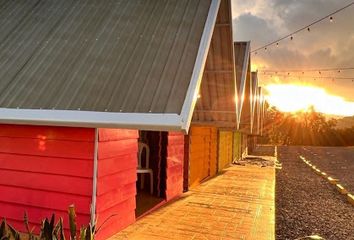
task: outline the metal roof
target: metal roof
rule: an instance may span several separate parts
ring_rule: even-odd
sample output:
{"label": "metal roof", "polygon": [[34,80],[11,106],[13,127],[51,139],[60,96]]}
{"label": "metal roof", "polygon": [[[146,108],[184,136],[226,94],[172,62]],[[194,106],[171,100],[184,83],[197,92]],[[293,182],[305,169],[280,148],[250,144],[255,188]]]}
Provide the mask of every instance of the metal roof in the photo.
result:
{"label": "metal roof", "polygon": [[248,78],[249,80],[250,76],[250,42],[248,41],[246,42],[234,42],[235,67],[236,71],[236,79],[237,95],[237,99],[236,103],[237,105],[237,109],[238,127],[241,122],[242,116],[242,111],[244,114],[248,111],[243,111],[246,90],[246,83]]}
{"label": "metal roof", "polygon": [[[195,96],[204,66],[219,6],[221,0],[109,0],[105,1],[95,0],[74,0],[20,1],[0,0],[0,122],[14,122],[35,124],[119,127],[144,128],[145,118],[155,119],[145,128],[168,129],[188,129]],[[81,112],[86,118],[81,117],[77,111]],[[91,112],[99,112],[96,117]],[[172,118],[171,122],[161,123]]]}
{"label": "metal roof", "polygon": [[253,133],[253,135],[256,131],[256,117],[257,119],[256,112],[256,107],[258,96],[258,76],[257,72],[251,72],[251,92],[250,96],[251,102],[251,133]]}
{"label": "metal roof", "polygon": [[256,133],[257,135],[261,135],[261,128],[263,127],[261,123],[262,123],[263,119],[263,107],[264,103],[263,96],[263,89],[260,87],[258,87],[257,94],[256,111],[256,116],[257,124]]}
{"label": "metal roof", "polygon": [[233,42],[231,9],[229,0],[223,0],[221,3],[215,26],[207,59],[199,93],[200,97],[197,102],[195,112],[193,116],[193,123],[206,124],[211,124],[219,127],[236,128],[236,106],[235,102],[236,92],[234,56]]}

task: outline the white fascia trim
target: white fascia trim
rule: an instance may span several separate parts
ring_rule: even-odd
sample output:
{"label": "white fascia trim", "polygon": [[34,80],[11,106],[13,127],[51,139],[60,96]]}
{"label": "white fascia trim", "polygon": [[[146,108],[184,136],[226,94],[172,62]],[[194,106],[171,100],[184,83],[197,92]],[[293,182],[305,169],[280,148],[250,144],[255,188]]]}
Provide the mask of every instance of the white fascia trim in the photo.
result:
{"label": "white fascia trim", "polygon": [[202,35],[199,48],[191,79],[181,113],[182,123],[182,128],[187,134],[192,118],[194,109],[196,104],[198,93],[201,83],[203,75],[205,65],[208,54],[211,41],[213,34],[219,8],[221,0],[212,0],[205,25]]}
{"label": "white fascia trim", "polygon": [[240,104],[238,107],[238,128],[239,130],[239,125],[241,121],[241,117],[244,100],[245,90],[246,83],[247,81],[247,77],[248,67],[250,59],[250,41],[246,42],[246,48],[244,60],[242,70],[241,81],[239,95],[240,98],[239,101],[235,101]]}
{"label": "white fascia trim", "polygon": [[182,131],[182,123],[180,115],[176,114],[144,113],[123,113],[101,112],[88,111],[68,110],[43,110],[21,109],[0,108],[0,123],[15,124],[41,125],[52,126],[65,126],[76,127],[99,128],[119,128],[132,129],[147,130],[170,131]]}
{"label": "white fascia trim", "polygon": [[91,221],[90,219],[91,226],[94,226],[96,222],[96,209],[97,191],[97,186],[98,168],[98,130],[99,129],[95,128],[95,138],[94,147],[93,166],[93,182],[91,206]]}

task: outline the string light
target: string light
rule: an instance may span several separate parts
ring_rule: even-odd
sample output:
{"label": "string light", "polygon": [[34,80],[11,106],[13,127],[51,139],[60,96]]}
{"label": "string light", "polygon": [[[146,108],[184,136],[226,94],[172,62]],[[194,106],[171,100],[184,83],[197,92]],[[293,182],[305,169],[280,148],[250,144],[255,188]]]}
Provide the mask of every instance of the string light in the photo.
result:
{"label": "string light", "polygon": [[[293,75],[293,77],[301,78],[305,78],[320,79],[333,79],[333,76],[307,76],[297,75]],[[351,80],[354,81],[354,76],[352,77],[335,77],[335,79],[347,80]],[[278,74],[275,76],[282,77],[287,77],[290,75],[282,74]],[[265,74],[265,76],[272,76],[274,75]]]}
{"label": "string light", "polygon": [[257,48],[251,51],[251,53],[257,53],[257,51],[264,49],[267,47],[274,45],[285,39],[290,38],[290,40],[293,40],[294,39],[294,35],[304,30],[308,30],[306,31],[310,32],[310,27],[319,23],[329,18],[329,22],[330,20],[331,24],[334,20],[333,14],[334,15],[354,5],[354,1],[352,1],[352,2],[341,8],[319,19],[297,30],[285,36],[274,41]]}
{"label": "string light", "polygon": [[327,68],[309,69],[293,69],[275,70],[267,69],[263,70],[263,72],[268,73],[272,72],[273,73],[284,72],[288,73],[289,72],[300,72],[303,74],[306,72],[317,72],[320,74],[322,74],[322,72],[332,72],[337,71],[335,72],[341,73],[341,71],[345,71],[354,70],[354,67],[338,67],[336,68]]}

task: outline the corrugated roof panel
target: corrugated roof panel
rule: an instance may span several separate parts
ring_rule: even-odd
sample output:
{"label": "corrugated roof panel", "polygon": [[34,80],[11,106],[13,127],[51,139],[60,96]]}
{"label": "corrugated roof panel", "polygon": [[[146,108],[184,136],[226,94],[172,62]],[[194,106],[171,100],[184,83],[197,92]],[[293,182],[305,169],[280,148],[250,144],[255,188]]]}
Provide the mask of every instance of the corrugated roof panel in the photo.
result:
{"label": "corrugated roof panel", "polygon": [[191,78],[211,0],[116,0],[98,1],[70,0],[24,1],[3,1],[0,10],[0,43],[0,108],[75,110],[144,113],[180,113]]}
{"label": "corrugated roof panel", "polygon": [[[251,130],[252,114],[252,87],[253,87],[250,69],[250,68],[249,60],[242,72],[242,83],[244,83],[244,85],[241,84],[240,93],[242,90],[243,94],[243,97],[239,97],[240,109],[240,126],[239,130],[245,133],[250,134],[251,134]],[[245,52],[245,56],[250,53]]]}
{"label": "corrugated roof panel", "polygon": [[250,86],[249,88],[250,83],[248,79],[247,78],[247,82],[246,86],[245,91],[244,103],[242,108],[240,122],[240,126],[239,130],[245,133],[250,134],[251,134],[251,122],[252,114],[251,107],[250,90]]}
{"label": "corrugated roof panel", "polygon": [[252,72],[251,75],[251,123],[252,133],[255,134],[256,130],[256,123],[257,119],[256,112],[256,107],[258,96],[258,79],[257,72]]}
{"label": "corrugated roof panel", "polygon": [[213,124],[218,126],[235,128],[236,124],[235,87],[235,75],[233,50],[232,29],[230,7],[230,0],[223,0],[221,3],[214,30],[202,80],[200,90],[200,97],[197,102],[195,112],[193,116],[193,122],[198,123]]}
{"label": "corrugated roof panel", "polygon": [[250,42],[235,42],[234,45],[235,63],[236,75],[237,97],[237,113],[238,123],[240,124],[242,121],[242,114],[246,114],[244,113],[248,112],[243,110],[246,97],[246,87],[247,79],[250,78],[250,61],[249,57],[250,53]]}
{"label": "corrugated roof panel", "polygon": [[241,90],[241,82],[244,81],[242,73],[245,71],[244,66],[246,58],[247,50],[247,42],[235,42],[234,45],[235,57],[235,61],[236,67],[235,65],[236,70],[237,88],[238,92],[242,91]]}
{"label": "corrugated roof panel", "polygon": [[260,135],[261,133],[261,127],[262,115],[263,99],[263,95],[262,88],[260,87],[258,87],[257,93],[256,110],[256,121],[257,119],[256,127],[257,125],[255,134]]}

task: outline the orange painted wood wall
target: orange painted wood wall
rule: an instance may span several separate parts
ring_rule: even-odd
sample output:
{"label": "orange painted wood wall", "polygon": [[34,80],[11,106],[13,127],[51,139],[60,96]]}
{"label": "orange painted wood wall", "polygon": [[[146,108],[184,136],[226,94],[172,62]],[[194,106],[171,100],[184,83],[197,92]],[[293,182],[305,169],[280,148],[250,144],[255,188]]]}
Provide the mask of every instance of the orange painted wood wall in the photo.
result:
{"label": "orange painted wood wall", "polygon": [[6,218],[8,222],[20,231],[24,231],[23,217],[25,210],[28,214],[30,225],[36,227],[36,233],[42,219],[49,217],[53,214],[64,219],[64,226],[68,230],[67,211],[69,205],[74,204],[76,208],[78,225],[87,225],[90,220],[90,207],[92,196],[94,145],[94,129],[82,128],[54,127],[14,125],[0,125],[0,218]]}
{"label": "orange painted wood wall", "polygon": [[189,133],[189,138],[188,136],[187,141],[189,141],[189,156],[188,154],[189,162],[189,171],[188,186],[192,187],[197,185],[207,178],[215,175],[217,171],[217,129],[214,127],[210,127],[192,126]]}
{"label": "orange painted wood wall", "polygon": [[224,131],[220,130],[218,140],[219,140],[218,149],[218,171],[220,171],[225,168],[229,166],[231,164],[233,156],[233,132],[231,131]]}

